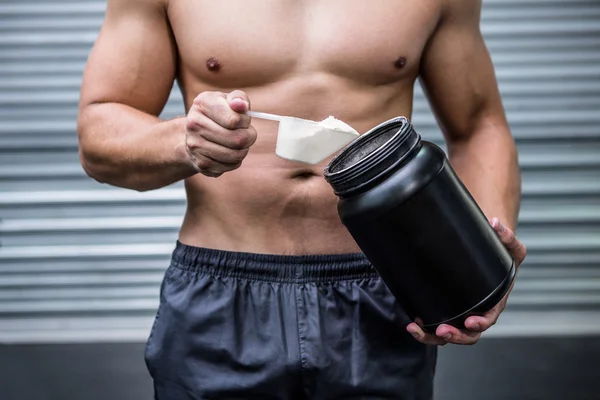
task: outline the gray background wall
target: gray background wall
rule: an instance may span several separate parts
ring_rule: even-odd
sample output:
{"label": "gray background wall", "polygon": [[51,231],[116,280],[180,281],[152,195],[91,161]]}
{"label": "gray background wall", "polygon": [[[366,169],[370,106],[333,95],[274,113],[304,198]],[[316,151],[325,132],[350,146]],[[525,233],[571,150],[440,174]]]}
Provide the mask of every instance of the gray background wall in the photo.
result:
{"label": "gray background wall", "polygon": [[[158,287],[175,240],[185,203],[181,184],[144,194],[103,186],[87,178],[78,163],[75,124],[81,72],[103,18],[105,2],[85,0],[0,0],[0,343],[142,342],[146,338],[157,304]],[[530,250],[506,312],[487,338],[598,335],[600,327],[600,0],[485,0],[482,28],[494,61],[509,120],[518,145],[523,176],[523,202],[518,234]],[[418,86],[413,121],[425,138],[444,144],[425,100]],[[175,89],[163,115],[167,117],[184,113],[179,93]]]}
{"label": "gray background wall", "polygon": [[[184,195],[181,184],[144,194],[100,185],[85,176],[78,162],[75,126],[81,72],[103,19],[104,1],[81,0],[1,0],[0,11],[0,341],[10,342],[133,339],[144,339],[156,307],[159,282],[175,240],[184,206]],[[597,314],[600,297],[600,5],[597,0],[488,0],[484,2],[482,29],[492,54],[510,123],[518,144],[523,176],[523,203],[518,234],[530,249],[506,314],[492,335],[599,331],[600,321]],[[425,100],[418,86],[413,121],[426,138],[444,144]],[[163,115],[167,117],[185,113],[180,95],[175,89]]]}

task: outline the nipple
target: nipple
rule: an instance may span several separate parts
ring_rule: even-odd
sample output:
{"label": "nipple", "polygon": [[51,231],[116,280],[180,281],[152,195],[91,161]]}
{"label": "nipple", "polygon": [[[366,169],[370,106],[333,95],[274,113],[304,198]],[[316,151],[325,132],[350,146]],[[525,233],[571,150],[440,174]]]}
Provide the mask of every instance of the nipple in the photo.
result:
{"label": "nipple", "polygon": [[394,65],[397,69],[401,69],[406,65],[407,61],[405,57],[404,56],[400,56],[394,63]]}
{"label": "nipple", "polygon": [[216,58],[212,57],[206,61],[206,65],[209,71],[217,72],[220,70],[221,66],[221,64]]}

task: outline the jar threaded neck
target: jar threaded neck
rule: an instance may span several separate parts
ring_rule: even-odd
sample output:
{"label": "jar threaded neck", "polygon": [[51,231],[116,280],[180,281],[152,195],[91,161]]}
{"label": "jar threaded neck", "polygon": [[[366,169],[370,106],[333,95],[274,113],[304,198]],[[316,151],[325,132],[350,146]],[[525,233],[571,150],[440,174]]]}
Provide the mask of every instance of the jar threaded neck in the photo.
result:
{"label": "jar threaded neck", "polygon": [[407,118],[403,117],[397,117],[380,124],[358,138],[339,154],[331,160],[324,170],[324,176],[326,180],[333,188],[335,194],[341,197],[348,197],[365,191],[376,181],[405,162],[408,157],[418,148],[420,148],[421,139]]}

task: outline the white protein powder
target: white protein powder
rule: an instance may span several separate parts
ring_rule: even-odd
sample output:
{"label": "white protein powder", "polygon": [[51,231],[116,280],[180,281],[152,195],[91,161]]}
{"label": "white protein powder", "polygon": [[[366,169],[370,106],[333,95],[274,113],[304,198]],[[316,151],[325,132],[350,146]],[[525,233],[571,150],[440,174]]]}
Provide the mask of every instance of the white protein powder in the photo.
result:
{"label": "white protein powder", "polygon": [[320,122],[314,121],[309,121],[296,118],[283,118],[279,125],[276,154],[281,157],[290,160],[303,162],[311,164],[317,164],[332,154],[341,149],[359,136],[359,133],[350,126],[331,116]]}
{"label": "white protein powder", "polygon": [[339,120],[332,116],[330,116],[325,119],[317,123],[321,126],[326,128],[335,130],[340,131],[358,134],[356,130],[347,124],[340,120]]}

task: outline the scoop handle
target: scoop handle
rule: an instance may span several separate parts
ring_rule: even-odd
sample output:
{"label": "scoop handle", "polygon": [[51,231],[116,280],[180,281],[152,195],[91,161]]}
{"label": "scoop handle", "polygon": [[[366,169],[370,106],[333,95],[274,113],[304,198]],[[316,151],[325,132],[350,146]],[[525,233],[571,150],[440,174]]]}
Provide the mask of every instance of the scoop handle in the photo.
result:
{"label": "scoop handle", "polygon": [[285,117],[278,115],[268,113],[253,111],[249,111],[246,113],[252,117],[255,117],[263,119],[271,120],[276,121],[280,121],[285,118]]}

